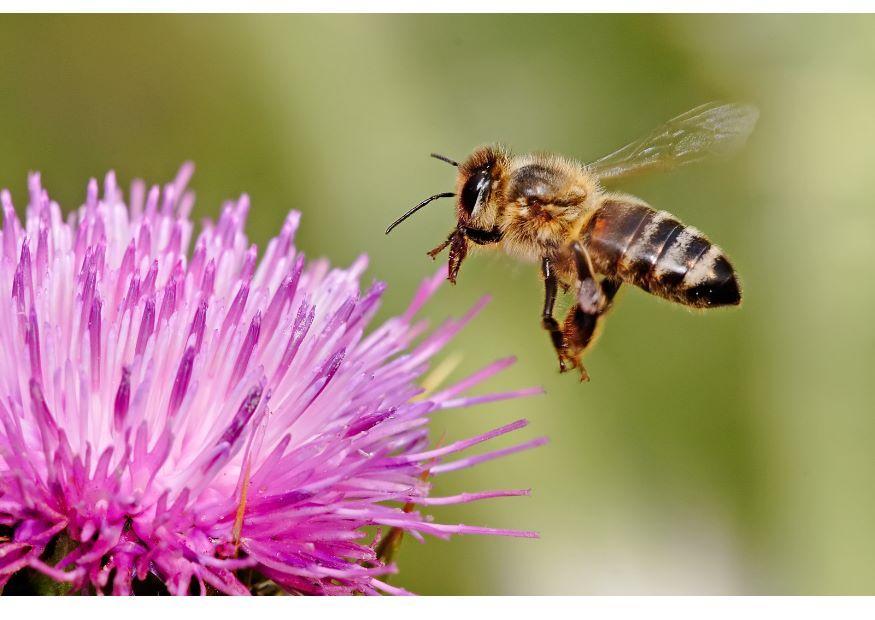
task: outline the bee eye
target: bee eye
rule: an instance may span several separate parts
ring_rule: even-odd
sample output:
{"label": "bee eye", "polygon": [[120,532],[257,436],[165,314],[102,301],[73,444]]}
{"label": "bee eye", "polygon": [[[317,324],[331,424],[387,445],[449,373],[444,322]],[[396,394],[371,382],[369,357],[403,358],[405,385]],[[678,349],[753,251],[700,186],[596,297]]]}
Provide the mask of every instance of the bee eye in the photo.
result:
{"label": "bee eye", "polygon": [[461,194],[461,203],[466,212],[471,215],[477,205],[478,199],[487,200],[491,181],[491,172],[487,169],[481,169],[470,176],[463,188]]}

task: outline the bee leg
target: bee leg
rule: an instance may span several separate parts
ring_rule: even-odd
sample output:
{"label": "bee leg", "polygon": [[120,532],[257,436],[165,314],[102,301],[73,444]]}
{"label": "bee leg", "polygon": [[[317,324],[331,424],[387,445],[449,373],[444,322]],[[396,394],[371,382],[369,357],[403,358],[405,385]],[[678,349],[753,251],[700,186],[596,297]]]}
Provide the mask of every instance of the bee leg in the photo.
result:
{"label": "bee leg", "polygon": [[607,301],[607,306],[605,310],[609,309],[612,304],[613,299],[620,287],[622,283],[620,279],[608,278],[607,277],[601,280],[600,285],[601,290]]}
{"label": "bee leg", "polygon": [[426,254],[434,260],[440,253],[450,245],[457,234],[459,229],[454,228],[449,234],[446,240],[439,245],[428,252]]}
{"label": "bee leg", "polygon": [[545,292],[545,298],[541,318],[542,327],[550,334],[551,341],[558,357],[560,372],[566,372],[569,368],[569,364],[574,362],[567,354],[563,333],[553,315],[557,291],[558,281],[552,263],[548,257],[542,257],[541,273],[544,278]]}
{"label": "bee leg", "polygon": [[467,255],[468,245],[468,241],[462,230],[457,227],[452,230],[445,241],[427,253],[433,259],[449,246],[448,275],[448,279],[452,284],[456,284],[456,278],[461,265]]}
{"label": "bee leg", "polygon": [[569,356],[573,361],[573,367],[579,368],[581,381],[589,381],[589,376],[581,361],[582,355],[592,342],[600,318],[610,307],[613,299],[621,284],[620,280],[605,278],[600,282],[596,281],[590,258],[581,243],[573,243],[572,248],[579,284],[577,302],[567,315],[563,328],[564,342]]}
{"label": "bee leg", "polygon": [[597,325],[598,316],[584,311],[576,304],[569,312],[564,322],[563,329],[563,335],[567,348],[567,355],[571,362],[570,367],[579,369],[581,381],[589,381],[590,378],[586,369],[581,360],[584,352],[591,342]]}
{"label": "bee leg", "polygon": [[461,231],[457,231],[450,244],[448,264],[448,281],[455,286],[458,272],[467,254],[468,248],[468,240]]}

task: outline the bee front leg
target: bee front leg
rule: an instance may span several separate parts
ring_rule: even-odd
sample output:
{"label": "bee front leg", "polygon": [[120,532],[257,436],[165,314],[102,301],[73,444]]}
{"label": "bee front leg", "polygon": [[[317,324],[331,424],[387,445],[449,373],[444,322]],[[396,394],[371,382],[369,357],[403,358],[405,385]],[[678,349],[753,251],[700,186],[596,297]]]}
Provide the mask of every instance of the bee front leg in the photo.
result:
{"label": "bee front leg", "polygon": [[558,285],[558,281],[551,260],[547,257],[542,257],[541,272],[544,279],[545,297],[541,318],[542,327],[549,333],[551,341],[559,360],[560,372],[564,372],[574,365],[574,360],[568,356],[563,333],[553,315]]}
{"label": "bee front leg", "polygon": [[433,260],[445,249],[449,246],[448,273],[448,279],[451,284],[455,284],[459,269],[467,254],[468,248],[468,241],[462,229],[458,227],[452,230],[447,238],[444,242],[427,253]]}
{"label": "bee front leg", "polygon": [[571,246],[579,284],[576,302],[567,315],[563,328],[563,339],[568,356],[573,362],[573,367],[579,368],[581,381],[589,381],[589,376],[581,361],[584,352],[592,343],[601,316],[607,312],[620,285],[621,281],[606,277],[601,282],[596,281],[591,261],[585,249],[580,243],[576,242]]}

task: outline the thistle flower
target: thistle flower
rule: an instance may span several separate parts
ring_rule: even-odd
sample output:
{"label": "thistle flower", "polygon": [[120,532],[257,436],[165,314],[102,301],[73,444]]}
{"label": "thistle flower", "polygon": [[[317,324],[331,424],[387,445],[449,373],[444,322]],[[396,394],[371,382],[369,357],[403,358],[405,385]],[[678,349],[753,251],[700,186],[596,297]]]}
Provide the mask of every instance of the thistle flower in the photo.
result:
{"label": "thistle flower", "polygon": [[[467,448],[526,426],[523,419],[470,439],[429,448],[429,418],[441,410],[536,393],[534,389],[482,396],[465,396],[469,389],[513,362],[502,359],[455,385],[423,398],[417,385],[432,358],[482,307],[429,333],[414,317],[446,274],[426,280],[405,312],[365,334],[385,286],[379,282],[360,293],[359,280],[367,262],[363,256],[347,269],[331,269],[325,260],[306,262],[292,242],[300,214],[292,212],[259,261],[243,230],[250,202],[246,196],[225,204],[217,223],[206,221],[188,259],[193,194],[185,189],[193,169],[187,164],[164,189],[134,182],[127,207],[112,172],[106,178],[101,199],[96,181],[89,182],[85,204],[64,220],[35,173],[29,177],[29,200],[24,225],[17,219],[9,193],[2,191],[3,226],[0,250],[0,382],[0,588],[24,568],[85,592],[131,594],[144,579],[159,580],[173,595],[194,592],[250,593],[249,578],[267,579],[289,592],[324,594],[402,592],[380,578],[395,569],[379,548],[388,532],[421,535],[482,534],[533,537],[532,532],[435,523],[417,508],[529,493],[525,490],[490,491],[431,498],[429,476],[465,467],[540,444],[541,438],[477,455],[444,460]],[[368,541],[367,526],[374,526],[384,534]]]}

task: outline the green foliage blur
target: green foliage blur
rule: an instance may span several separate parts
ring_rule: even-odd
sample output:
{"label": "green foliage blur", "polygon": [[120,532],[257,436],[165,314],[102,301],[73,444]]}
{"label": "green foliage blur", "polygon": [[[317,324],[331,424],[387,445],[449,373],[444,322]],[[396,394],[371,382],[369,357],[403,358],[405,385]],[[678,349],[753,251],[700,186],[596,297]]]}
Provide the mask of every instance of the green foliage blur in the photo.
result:
{"label": "green foliage blur", "polygon": [[426,156],[434,150],[459,159],[480,143],[500,141],[519,151],[552,150],[583,160],[595,159],[676,114],[709,100],[748,101],[761,107],[761,120],[748,147],[732,160],[634,180],[621,187],[704,231],[727,251],[741,275],[745,298],[742,308],[694,313],[634,290],[624,290],[588,363],[592,383],[561,375],[539,319],[542,292],[536,268],[492,253],[468,258],[455,288],[445,287],[424,313],[434,322],[462,313],[487,292],[494,300],[452,348],[465,356],[456,377],[512,353],[520,362],[482,390],[544,385],[546,396],[440,414],[434,432],[448,441],[527,416],[533,425],[514,440],[549,434],[548,446],[438,479],[435,493],[532,486],[533,496],[434,510],[445,521],[540,530],[541,541],[475,537],[403,543],[395,583],[424,594],[814,594],[875,593],[875,403],[873,303],[875,160],[875,19],[865,16],[354,16],[6,16],[0,19],[0,181],[23,204],[28,170],[41,169],[45,184],[66,209],[82,203],[87,178],[115,169],[124,185],[137,175],[152,181],[168,181],[185,158],[196,161],[197,217],[215,216],[223,199],[248,191],[253,201],[248,231],[260,245],[276,232],[291,207],[304,213],[299,243],[308,254],[346,265],[362,252],[371,256],[370,275],[390,283],[380,317],[400,312],[420,281],[437,269],[424,253],[443,239],[453,223],[450,201],[437,202],[385,238],[382,230],[398,214],[428,194],[452,189],[453,169]]}

